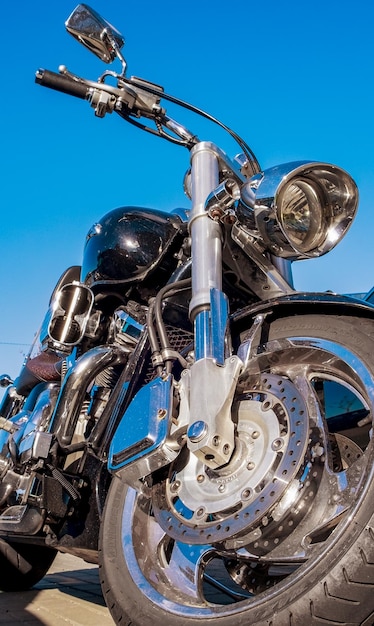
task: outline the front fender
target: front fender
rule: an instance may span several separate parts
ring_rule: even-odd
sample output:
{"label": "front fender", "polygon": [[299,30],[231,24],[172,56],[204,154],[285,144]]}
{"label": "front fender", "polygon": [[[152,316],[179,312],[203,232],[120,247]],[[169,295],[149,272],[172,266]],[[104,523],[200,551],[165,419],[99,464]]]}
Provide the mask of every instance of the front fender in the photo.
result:
{"label": "front fender", "polygon": [[231,321],[234,332],[240,332],[244,329],[248,329],[248,323],[250,326],[255,316],[266,313],[268,318],[275,319],[292,315],[318,314],[361,317],[374,319],[374,306],[364,301],[348,296],[328,292],[318,293],[314,293],[294,292],[294,293],[282,296],[265,301],[258,302],[236,312],[231,317]]}

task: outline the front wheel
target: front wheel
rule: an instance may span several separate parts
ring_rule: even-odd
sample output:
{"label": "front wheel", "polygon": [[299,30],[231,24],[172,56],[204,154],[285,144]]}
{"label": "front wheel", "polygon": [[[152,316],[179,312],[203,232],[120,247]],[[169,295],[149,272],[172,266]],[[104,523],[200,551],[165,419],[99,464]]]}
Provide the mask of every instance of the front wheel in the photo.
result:
{"label": "front wheel", "polygon": [[100,563],[103,595],[116,623],[129,626],[227,626],[283,626],[341,624],[370,626],[374,621],[374,505],[372,420],[374,413],[374,322],[355,318],[308,315],[277,320],[269,324],[257,355],[250,359],[240,379],[232,409],[232,416],[236,429],[236,450],[226,467],[211,470],[186,451],[154,483],[150,497],[137,493],[117,479],[112,481],[105,509],[100,541]]}

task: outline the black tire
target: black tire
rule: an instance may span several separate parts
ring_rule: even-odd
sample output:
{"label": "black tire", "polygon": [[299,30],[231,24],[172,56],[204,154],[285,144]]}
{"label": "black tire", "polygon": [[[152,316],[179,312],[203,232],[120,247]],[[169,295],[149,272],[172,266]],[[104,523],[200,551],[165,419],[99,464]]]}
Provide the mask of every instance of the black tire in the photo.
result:
{"label": "black tire", "polygon": [[11,543],[0,539],[0,590],[7,592],[14,592],[28,590],[41,580],[45,575],[51,566],[57,554],[57,550],[43,546],[19,543]]}
{"label": "black tire", "polygon": [[[225,563],[225,570],[231,572],[230,583],[239,579],[237,599],[226,580],[212,582],[230,589],[209,602],[209,592],[203,592],[213,579],[203,579],[204,569],[209,560],[209,550],[199,559],[194,554],[202,547],[182,544],[173,538],[166,544],[164,540],[167,533],[160,530],[158,539],[154,539],[157,529],[152,504],[118,479],[113,480],[108,494],[101,531],[99,558],[103,594],[115,622],[124,626],[200,626],[204,623],[214,626],[318,626],[327,625],[372,626],[374,622],[374,445],[369,432],[364,452],[360,454],[356,445],[345,444],[349,440],[343,437],[340,449],[340,468],[332,470],[327,456],[322,455],[323,474],[314,473],[323,485],[307,507],[306,498],[302,503],[308,512],[297,528],[309,528],[302,537],[310,542],[305,548],[306,560],[278,576],[273,573],[270,587],[270,566],[265,573],[266,581],[256,572],[257,564],[252,560],[256,591],[239,596],[244,579],[249,590],[248,555],[244,560],[240,549],[222,550],[221,561]],[[374,402],[374,325],[371,321],[333,316],[308,316],[277,320],[271,324],[265,344],[275,357],[262,356],[258,363],[264,371],[278,376],[287,370],[291,381],[296,382],[296,372],[305,371],[306,378],[319,367],[321,376],[334,381],[339,372],[344,385],[348,382],[372,417]],[[325,497],[326,512],[339,495],[323,481],[326,474],[332,482],[349,484],[349,498],[342,487],[344,505],[331,523],[321,523],[320,510]],[[294,547],[298,540],[296,531],[284,541]],[[251,555],[256,543],[252,537],[245,548]],[[240,578],[240,567],[247,568],[245,578]],[[309,370],[305,369],[309,357],[314,364]],[[327,437],[339,441],[333,430]],[[219,552],[219,548],[212,543],[212,550]],[[318,521],[313,535],[313,520]],[[309,414],[308,425],[313,422]]]}

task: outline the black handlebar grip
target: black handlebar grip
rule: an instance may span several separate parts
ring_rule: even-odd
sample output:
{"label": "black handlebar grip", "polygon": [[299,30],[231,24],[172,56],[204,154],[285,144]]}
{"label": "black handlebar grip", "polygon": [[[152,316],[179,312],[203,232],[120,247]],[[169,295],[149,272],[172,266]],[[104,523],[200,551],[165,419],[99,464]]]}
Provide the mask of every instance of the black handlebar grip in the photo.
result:
{"label": "black handlebar grip", "polygon": [[47,70],[40,69],[36,71],[35,82],[41,85],[67,94],[76,97],[83,99],[87,99],[89,88],[88,86],[67,76]]}

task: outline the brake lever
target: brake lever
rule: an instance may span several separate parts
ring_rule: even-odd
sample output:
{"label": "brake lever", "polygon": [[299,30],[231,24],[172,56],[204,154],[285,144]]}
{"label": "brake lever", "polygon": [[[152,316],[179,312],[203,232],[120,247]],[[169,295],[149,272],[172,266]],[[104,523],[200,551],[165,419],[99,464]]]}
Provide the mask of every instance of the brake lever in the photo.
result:
{"label": "brake lever", "polygon": [[[165,110],[160,106],[160,102],[163,91],[162,87],[140,78],[132,77],[128,80],[113,73],[106,72],[99,80],[96,84],[89,99],[91,105],[95,110],[95,115],[99,117],[104,117],[106,113],[111,113],[114,111],[127,113],[134,117],[145,117],[149,119],[156,119],[156,117],[165,114]],[[118,87],[112,88],[105,83],[105,76],[114,76],[118,81]],[[145,87],[150,87],[159,93],[150,93]]]}

